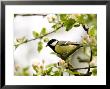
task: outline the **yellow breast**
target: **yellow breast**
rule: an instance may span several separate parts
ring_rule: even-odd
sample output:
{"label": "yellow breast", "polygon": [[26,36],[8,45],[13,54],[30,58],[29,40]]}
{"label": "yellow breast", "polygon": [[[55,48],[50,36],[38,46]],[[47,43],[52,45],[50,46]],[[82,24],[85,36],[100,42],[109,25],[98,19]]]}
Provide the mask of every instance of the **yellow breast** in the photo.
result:
{"label": "yellow breast", "polygon": [[65,46],[56,45],[55,48],[56,52],[60,54],[67,54],[76,48],[76,46],[75,45],[71,45],[67,46],[69,45]]}

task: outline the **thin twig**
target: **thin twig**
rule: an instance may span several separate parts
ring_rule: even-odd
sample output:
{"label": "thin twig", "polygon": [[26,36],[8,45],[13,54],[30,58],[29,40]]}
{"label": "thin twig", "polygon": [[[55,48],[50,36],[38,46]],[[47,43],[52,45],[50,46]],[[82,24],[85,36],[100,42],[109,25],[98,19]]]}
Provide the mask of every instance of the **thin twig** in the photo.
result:
{"label": "thin twig", "polygon": [[14,14],[14,17],[19,16],[47,16],[47,14]]}
{"label": "thin twig", "polygon": [[55,32],[57,31],[55,30],[52,31],[42,36],[40,36],[37,38],[31,39],[26,42],[28,42],[38,39],[40,39],[46,36]]}
{"label": "thin twig", "polygon": [[57,30],[54,30],[48,33],[43,35],[44,36],[40,36],[36,38],[28,40],[25,42],[21,43],[17,45],[13,45],[16,46],[18,46],[25,43],[30,42],[34,40],[41,39],[44,37],[53,33],[60,29],[62,26],[63,28],[63,24],[59,27],[55,29]]}
{"label": "thin twig", "polygon": [[92,68],[96,68],[98,66],[91,66],[93,67],[89,67],[79,68],[71,69],[72,71],[75,70],[85,69]]}
{"label": "thin twig", "polygon": [[85,25],[82,24],[83,29],[87,32],[88,35],[88,32],[89,28]]}

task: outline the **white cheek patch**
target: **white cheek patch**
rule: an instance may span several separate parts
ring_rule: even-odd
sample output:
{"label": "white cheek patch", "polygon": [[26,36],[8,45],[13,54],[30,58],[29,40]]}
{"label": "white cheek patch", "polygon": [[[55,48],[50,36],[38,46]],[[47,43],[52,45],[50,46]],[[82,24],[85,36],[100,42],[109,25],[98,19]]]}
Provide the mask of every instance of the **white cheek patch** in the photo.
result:
{"label": "white cheek patch", "polygon": [[55,46],[57,43],[57,41],[56,41],[51,44],[53,46]]}

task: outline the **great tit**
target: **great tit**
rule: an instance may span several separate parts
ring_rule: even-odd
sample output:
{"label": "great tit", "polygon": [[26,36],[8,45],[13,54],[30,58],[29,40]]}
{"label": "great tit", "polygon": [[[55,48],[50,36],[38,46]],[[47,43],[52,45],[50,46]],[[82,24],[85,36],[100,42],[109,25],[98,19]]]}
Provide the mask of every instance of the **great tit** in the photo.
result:
{"label": "great tit", "polygon": [[[73,68],[80,68],[89,67],[89,63],[91,60],[91,51],[90,47],[86,47],[86,48],[84,47],[80,44],[74,42],[66,41],[59,41],[55,39],[51,39],[47,44],[46,46],[49,46],[56,54],[57,52],[57,54],[60,58],[64,60],[70,65],[70,69]],[[88,74],[89,70],[90,72],[90,68],[86,69],[82,69],[78,70],[77,71],[85,75]]]}
{"label": "great tit", "polygon": [[79,44],[74,42],[66,41],[59,41],[55,39],[51,39],[47,44],[46,46],[49,46],[56,54],[57,52],[57,54],[61,59],[65,60],[73,53],[78,49],[81,47],[83,47]]}

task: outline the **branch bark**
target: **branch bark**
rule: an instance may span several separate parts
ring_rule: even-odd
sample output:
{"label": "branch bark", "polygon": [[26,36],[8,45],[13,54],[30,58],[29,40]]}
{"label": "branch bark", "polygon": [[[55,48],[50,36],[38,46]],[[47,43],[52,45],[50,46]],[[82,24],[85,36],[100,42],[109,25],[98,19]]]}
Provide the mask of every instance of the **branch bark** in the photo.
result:
{"label": "branch bark", "polygon": [[47,14],[14,14],[14,17],[19,16],[47,16]]}
{"label": "branch bark", "polygon": [[72,71],[75,70],[85,69],[92,68],[96,68],[98,66],[91,66],[93,67],[89,67],[79,68],[71,69]]}

